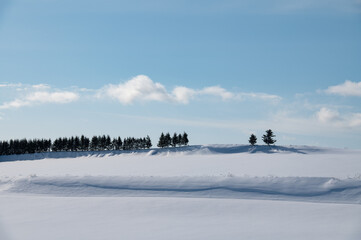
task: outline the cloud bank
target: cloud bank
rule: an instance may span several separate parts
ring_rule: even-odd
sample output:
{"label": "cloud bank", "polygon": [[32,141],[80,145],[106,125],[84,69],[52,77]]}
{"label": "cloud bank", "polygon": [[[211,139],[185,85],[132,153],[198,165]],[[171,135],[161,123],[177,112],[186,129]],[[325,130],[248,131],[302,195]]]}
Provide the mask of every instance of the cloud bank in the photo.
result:
{"label": "cloud bank", "polygon": [[337,111],[333,110],[324,107],[320,109],[321,110],[316,113],[318,120],[322,123],[326,123],[330,122],[339,121],[340,119],[339,113]]}
{"label": "cloud bank", "polygon": [[[12,101],[6,102],[0,105],[0,109],[9,109],[35,105],[40,104],[52,103],[63,104],[69,103],[78,100],[80,96],[77,93],[69,91],[64,91],[54,90],[56,91],[51,90],[50,86],[43,84],[35,85],[29,87],[25,87],[21,89],[27,92],[24,97],[19,97]],[[3,85],[3,87],[21,87],[21,84]]]}
{"label": "cloud bank", "polygon": [[117,100],[122,104],[127,105],[138,101],[143,102],[149,101],[168,102],[187,104],[194,98],[204,96],[212,96],[221,98],[223,101],[230,100],[234,100],[255,99],[271,101],[277,101],[281,100],[281,97],[264,93],[233,93],[219,86],[209,86],[199,90],[180,86],[175,87],[172,91],[167,91],[165,87],[160,83],[152,81],[147,75],[139,75],[127,81],[116,85],[112,84],[107,85],[98,91],[97,96],[98,98],[102,98],[106,97]]}
{"label": "cloud bank", "polygon": [[323,124],[329,124],[336,127],[348,128],[359,127],[361,126],[361,113],[349,113],[345,115],[341,115],[337,110],[334,110],[323,107],[316,114],[318,121]]}
{"label": "cloud bank", "polygon": [[51,103],[64,104],[76,101],[81,97],[92,98],[98,100],[108,98],[115,100],[124,105],[128,105],[138,102],[152,102],[150,101],[160,102],[182,104],[189,104],[192,100],[207,96],[212,97],[219,98],[223,101],[232,101],[259,100],[274,103],[280,101],[282,98],[276,95],[272,95],[264,93],[231,92],[219,86],[208,86],[201,89],[194,89],[183,86],[176,86],[169,92],[165,86],[158,82],[155,82],[146,75],[139,75],[127,81],[117,84],[109,84],[97,90],[82,89],[76,88],[72,91],[54,90],[49,85],[45,84],[28,85],[19,83],[15,84],[8,83],[0,84],[0,88],[13,88],[17,90],[17,95],[22,94],[13,100],[5,102],[0,105],[0,109],[5,109],[18,108],[26,106],[31,106],[39,104]]}
{"label": "cloud bank", "polygon": [[354,96],[361,97],[361,82],[354,82],[347,80],[342,84],[334,86],[330,86],[327,90],[325,90],[326,93],[344,96]]}

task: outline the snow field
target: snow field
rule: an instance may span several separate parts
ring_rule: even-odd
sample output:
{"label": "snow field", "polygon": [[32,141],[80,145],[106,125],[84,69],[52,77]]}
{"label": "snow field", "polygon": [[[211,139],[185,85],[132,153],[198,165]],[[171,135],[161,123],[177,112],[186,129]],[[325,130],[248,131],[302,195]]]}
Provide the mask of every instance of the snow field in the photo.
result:
{"label": "snow field", "polygon": [[176,149],[156,149],[134,152],[68,153],[53,153],[15,156],[0,156],[0,240],[65,239],[137,239],[302,239],[333,240],[340,239],[361,240],[361,151],[304,147],[275,147],[271,148],[260,146],[253,148],[240,145],[210,145],[188,147]]}
{"label": "snow field", "polygon": [[316,239],[320,240],[339,239],[359,239],[361,232],[360,228],[361,220],[361,205],[292,202],[261,200],[193,198],[143,197],[61,197],[10,195],[0,197],[0,229],[3,230],[1,239],[7,240],[28,239],[90,239],[187,239],[301,239]]}

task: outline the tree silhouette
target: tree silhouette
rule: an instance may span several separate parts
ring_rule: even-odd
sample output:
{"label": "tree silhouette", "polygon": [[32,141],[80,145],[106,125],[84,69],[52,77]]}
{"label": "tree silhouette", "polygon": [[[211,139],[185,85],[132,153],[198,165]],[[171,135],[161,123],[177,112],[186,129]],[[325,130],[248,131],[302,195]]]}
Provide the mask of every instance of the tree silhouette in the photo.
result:
{"label": "tree silhouette", "polygon": [[249,139],[249,143],[253,146],[257,143],[257,137],[253,134],[252,133]]}
{"label": "tree silhouette", "polygon": [[269,145],[268,146],[275,143],[277,141],[274,138],[275,136],[272,131],[271,129],[267,130],[266,129],[266,134],[264,134],[262,138],[265,144]]}

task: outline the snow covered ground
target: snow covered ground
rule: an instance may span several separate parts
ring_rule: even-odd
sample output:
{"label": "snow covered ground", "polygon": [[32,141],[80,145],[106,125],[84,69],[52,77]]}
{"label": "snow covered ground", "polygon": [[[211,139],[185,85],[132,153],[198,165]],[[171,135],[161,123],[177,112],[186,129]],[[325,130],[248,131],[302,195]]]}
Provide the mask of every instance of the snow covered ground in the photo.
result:
{"label": "snow covered ground", "polygon": [[207,145],[186,147],[174,149],[156,149],[131,152],[90,152],[72,153],[68,152],[10,156],[0,156],[0,239],[8,240],[27,239],[290,239],[361,239],[361,150],[332,149],[298,146],[279,147],[232,145]]}

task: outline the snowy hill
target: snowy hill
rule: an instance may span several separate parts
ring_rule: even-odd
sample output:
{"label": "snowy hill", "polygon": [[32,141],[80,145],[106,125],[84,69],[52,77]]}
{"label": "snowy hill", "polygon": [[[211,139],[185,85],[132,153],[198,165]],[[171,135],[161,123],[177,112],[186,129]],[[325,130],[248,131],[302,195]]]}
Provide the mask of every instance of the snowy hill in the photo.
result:
{"label": "snowy hill", "polygon": [[[308,233],[307,239],[359,239],[361,235],[361,158],[361,151],[300,146],[258,146],[252,147],[244,145],[206,145],[176,148],[129,151],[95,152],[60,152],[6,156],[0,156],[0,239],[117,239],[121,235],[123,239],[218,239],[222,236],[240,239],[285,239],[305,239],[299,232]],[[112,221],[123,224],[121,228]],[[135,229],[143,229],[143,234]]]}
{"label": "snowy hill", "polygon": [[[197,145],[172,148],[160,148],[126,151],[98,151],[94,152],[90,151],[81,152],[53,152],[29,154],[16,155],[0,156],[0,162],[9,161],[32,160],[36,160],[50,158],[72,158],[88,156],[100,157],[127,154],[136,154],[159,155],[180,153],[181,154],[195,154],[199,155],[210,154],[225,154],[248,153],[297,153],[301,154],[320,153],[343,153],[352,152],[352,150],[329,148],[325,148],[306,146],[271,146],[259,145],[255,146],[245,145],[214,145]],[[361,151],[353,150],[360,153]]]}

